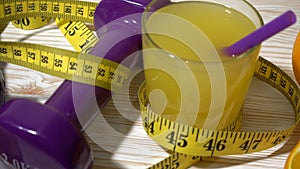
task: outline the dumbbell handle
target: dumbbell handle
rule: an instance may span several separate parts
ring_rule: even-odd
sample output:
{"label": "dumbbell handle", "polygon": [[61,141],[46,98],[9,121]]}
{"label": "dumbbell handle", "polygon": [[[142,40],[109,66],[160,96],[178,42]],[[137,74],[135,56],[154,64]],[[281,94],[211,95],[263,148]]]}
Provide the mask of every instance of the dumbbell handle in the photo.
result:
{"label": "dumbbell handle", "polygon": [[[90,54],[105,58],[113,61],[119,63],[132,53],[141,49],[141,15],[150,0],[130,0],[132,1],[124,0],[103,0],[96,9],[94,23],[98,35],[100,40],[90,52]],[[96,110],[90,110],[88,109],[95,106],[91,101],[91,100],[95,94],[99,109],[103,108],[106,103],[111,97],[111,93],[109,90],[93,86],[65,80],[52,96],[48,100],[45,104],[50,106],[63,113],[73,121],[78,124],[78,118],[82,117],[86,120],[81,121],[81,125],[92,118]],[[127,35],[136,35],[130,37],[123,39]],[[107,31],[101,31],[104,26]],[[86,114],[77,114],[82,112]],[[123,22],[126,20],[131,22]],[[131,65],[123,65],[128,67]]]}

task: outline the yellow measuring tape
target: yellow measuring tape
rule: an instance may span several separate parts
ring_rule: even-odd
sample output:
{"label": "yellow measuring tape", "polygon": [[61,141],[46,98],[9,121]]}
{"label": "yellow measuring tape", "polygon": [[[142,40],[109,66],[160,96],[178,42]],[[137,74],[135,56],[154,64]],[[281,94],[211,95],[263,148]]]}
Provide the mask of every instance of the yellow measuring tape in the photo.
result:
{"label": "yellow measuring tape", "polygon": [[28,30],[40,28],[48,24],[50,20],[51,19],[43,16],[41,17],[34,17],[24,18],[18,19],[12,22],[12,24],[16,27],[21,29]]}
{"label": "yellow measuring tape", "polygon": [[[88,29],[85,23],[93,24],[93,18],[97,3],[78,1],[66,1],[62,0],[56,1],[28,0],[6,0],[0,3],[0,23],[6,23],[10,21],[19,28],[26,29],[35,29],[47,24],[50,18],[54,18],[59,28],[77,52],[56,48],[34,44],[11,42],[0,42],[0,61],[8,62],[26,67],[66,79],[73,80],[75,75],[77,81],[105,88],[110,90],[112,85],[122,88],[123,81],[127,78],[129,71],[127,68],[111,61],[86,54],[98,41],[92,31]],[[296,83],[285,73],[273,64],[266,60],[260,57],[258,61],[254,76],[259,79],[269,84],[284,94],[294,108],[296,120],[292,126],[284,130],[268,132],[241,132],[235,131],[241,123],[241,116],[224,131],[214,131],[201,129],[179,124],[175,122],[159,116],[152,111],[148,104],[145,85],[140,86],[139,98],[143,122],[145,130],[150,137],[163,147],[173,151],[170,156],[149,168],[155,169],[169,169],[186,168],[206,157],[222,155],[251,153],[267,149],[276,145],[287,139],[299,121],[299,104],[300,92]],[[116,76],[121,77],[122,81],[114,81]],[[98,72],[105,72],[103,75]],[[84,57],[78,57],[80,55]]]}
{"label": "yellow measuring tape", "polygon": [[[297,84],[284,72],[279,68],[270,62],[260,57],[258,61],[254,75],[258,79],[264,81],[278,90],[289,100],[294,110],[295,116],[295,121],[292,126],[284,130],[268,132],[252,132],[222,131],[216,131],[201,129],[179,124],[175,122],[159,116],[152,111],[148,104],[148,99],[145,91],[147,87],[141,86],[139,94],[140,103],[145,131],[146,129],[148,135],[160,145],[169,150],[176,152],[164,160],[150,168],[154,169],[163,168],[186,168],[199,161],[205,156],[207,157],[214,156],[251,153],[261,151],[277,145],[286,139],[292,132],[299,122],[300,118],[299,114],[300,110],[299,97],[300,99],[300,92]],[[235,123],[240,122],[237,119]]]}
{"label": "yellow measuring tape", "polygon": [[85,23],[93,23],[94,17],[94,13],[98,3],[89,2],[81,1],[57,0],[50,1],[44,0],[3,0],[0,5],[0,12],[1,10],[0,16],[1,22],[17,20],[21,18],[36,17],[63,18],[70,21],[79,21]]}
{"label": "yellow measuring tape", "polygon": [[[4,23],[11,19],[14,20],[15,18],[35,16],[41,16],[34,18],[35,17],[19,19],[17,22],[21,21],[23,25],[26,21],[26,29],[35,29],[46,23],[38,18],[46,16],[49,18],[62,17],[68,19],[55,18],[55,20],[60,29],[63,34],[69,41],[76,51],[82,51],[80,52],[75,52],[53,47],[31,44],[12,42],[0,42],[0,61],[16,64],[55,76],[70,80],[75,80],[79,82],[98,86],[109,90],[122,88],[123,81],[128,77],[129,70],[124,66],[106,59],[86,54],[98,41],[97,37],[93,33],[83,22],[79,22],[78,20],[84,21],[93,24],[92,20],[97,3],[84,2],[80,1],[75,1],[71,4],[60,1],[21,1],[4,1],[4,3],[0,4],[0,11],[2,10],[0,17],[0,21]],[[25,26],[16,26],[23,29]],[[74,20],[73,22],[66,19]]]}

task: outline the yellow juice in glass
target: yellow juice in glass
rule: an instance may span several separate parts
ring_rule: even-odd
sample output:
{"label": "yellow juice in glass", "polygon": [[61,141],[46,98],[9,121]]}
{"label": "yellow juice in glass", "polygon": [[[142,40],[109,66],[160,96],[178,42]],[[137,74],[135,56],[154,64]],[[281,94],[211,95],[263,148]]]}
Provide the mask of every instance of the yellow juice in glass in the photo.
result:
{"label": "yellow juice in glass", "polygon": [[[200,128],[215,129],[223,129],[230,125],[238,116],[242,109],[245,97],[252,78],[258,56],[259,46],[254,48],[242,55],[236,57],[224,56],[222,49],[232,44],[253,31],[258,27],[246,16],[232,8],[209,2],[188,1],[184,2],[173,3],[163,7],[150,14],[144,15],[143,22],[143,58],[145,73],[145,81],[150,104],[153,111],[161,116],[181,123]],[[210,55],[206,50],[212,50],[204,45],[202,45],[208,43],[213,47],[217,54]],[[199,38],[201,33],[205,35],[208,39],[203,39]]]}

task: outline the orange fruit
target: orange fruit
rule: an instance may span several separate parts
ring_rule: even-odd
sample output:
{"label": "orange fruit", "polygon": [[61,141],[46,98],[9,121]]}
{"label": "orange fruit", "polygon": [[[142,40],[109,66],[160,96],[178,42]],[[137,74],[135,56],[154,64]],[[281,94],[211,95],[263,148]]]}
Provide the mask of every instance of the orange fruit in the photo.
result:
{"label": "orange fruit", "polygon": [[300,83],[300,32],[298,32],[298,36],[297,34],[296,39],[294,43],[292,55],[292,61],[293,71],[296,79],[299,85]]}
{"label": "orange fruit", "polygon": [[299,163],[300,159],[300,141],[299,141],[294,148],[293,148],[288,157],[285,164],[285,169],[300,169],[300,161]]}

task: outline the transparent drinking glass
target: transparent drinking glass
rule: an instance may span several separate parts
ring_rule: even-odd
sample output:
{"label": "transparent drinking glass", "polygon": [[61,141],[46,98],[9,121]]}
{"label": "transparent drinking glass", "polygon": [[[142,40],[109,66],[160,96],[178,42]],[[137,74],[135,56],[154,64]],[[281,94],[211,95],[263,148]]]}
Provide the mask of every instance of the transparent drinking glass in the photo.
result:
{"label": "transparent drinking glass", "polygon": [[154,0],[147,6],[142,18],[143,32],[142,36],[143,44],[143,58],[145,77],[145,84],[150,106],[153,111],[161,116],[180,123],[196,127],[208,129],[224,129],[234,122],[242,111],[244,100],[247,94],[248,88],[252,79],[259,53],[260,45],[256,46],[242,54],[234,57],[225,55],[222,49],[234,43],[263,25],[262,17],[254,7],[246,1],[242,0],[178,0],[174,1],[160,0]]}

